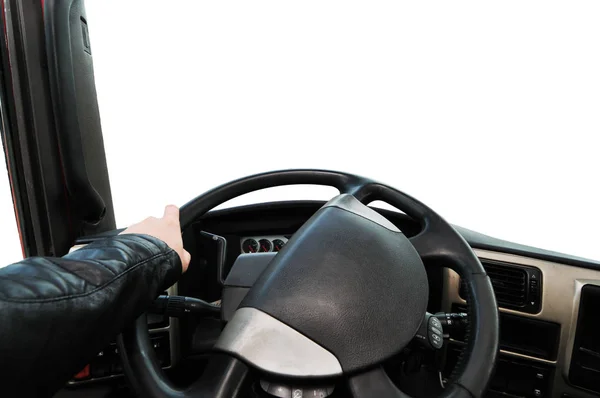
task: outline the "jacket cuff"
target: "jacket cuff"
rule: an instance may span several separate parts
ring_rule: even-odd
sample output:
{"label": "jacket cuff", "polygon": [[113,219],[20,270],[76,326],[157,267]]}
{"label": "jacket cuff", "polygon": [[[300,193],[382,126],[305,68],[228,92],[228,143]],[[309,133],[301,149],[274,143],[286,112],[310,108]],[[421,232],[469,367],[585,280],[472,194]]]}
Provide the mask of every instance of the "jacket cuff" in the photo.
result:
{"label": "jacket cuff", "polygon": [[134,239],[145,245],[150,244],[157,248],[158,250],[156,254],[161,253],[167,254],[164,258],[165,262],[165,272],[161,289],[166,290],[177,282],[181,276],[183,271],[181,259],[178,253],[169,246],[162,240],[151,235],[145,234],[131,234],[120,234],[115,238],[124,237],[127,239]]}

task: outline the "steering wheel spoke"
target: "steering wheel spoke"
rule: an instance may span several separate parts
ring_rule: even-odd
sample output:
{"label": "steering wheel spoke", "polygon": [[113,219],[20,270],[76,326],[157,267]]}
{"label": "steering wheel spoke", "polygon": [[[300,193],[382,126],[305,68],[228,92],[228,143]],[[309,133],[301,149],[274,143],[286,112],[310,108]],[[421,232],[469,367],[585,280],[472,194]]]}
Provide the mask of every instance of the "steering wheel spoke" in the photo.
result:
{"label": "steering wheel spoke", "polygon": [[238,359],[223,353],[219,353],[212,355],[207,366],[204,371],[201,378],[187,389],[194,393],[190,395],[200,398],[208,397],[221,398],[238,398],[246,395],[246,388],[249,383],[249,367]]}
{"label": "steering wheel spoke", "polygon": [[[353,376],[348,379],[348,387],[353,398],[370,398],[374,397],[383,398],[410,398],[410,396],[397,387],[391,380],[382,367],[378,367]],[[439,398],[473,398],[472,394],[460,384],[453,383],[446,387]]]}
{"label": "steering wheel spoke", "polygon": [[169,380],[164,377],[164,373],[159,364],[150,341],[147,325],[147,316],[144,314],[137,319],[134,327],[125,331],[118,337],[117,342],[125,373],[135,390],[147,397],[176,397],[181,398],[186,397],[209,398],[237,398],[243,396],[248,379],[249,371],[248,366],[238,359],[225,353],[216,353],[211,355],[201,377],[197,381],[187,388],[181,389],[173,385]]}
{"label": "steering wheel spoke", "polygon": [[397,388],[388,376],[382,367],[378,367],[353,376],[348,379],[348,386],[353,398],[369,398],[373,397],[390,398],[408,398],[410,397]]}
{"label": "steering wheel spoke", "polygon": [[340,194],[349,194],[353,196],[363,204],[373,200],[369,198],[371,198],[376,190],[376,184],[369,180],[358,177],[356,178],[348,179],[340,190]]}
{"label": "steering wheel spoke", "polygon": [[[350,194],[362,203],[367,204],[376,200],[380,200],[398,208],[412,218],[420,222],[422,230],[419,234],[410,238],[412,244],[425,262],[434,263],[438,260],[443,260],[436,263],[448,265],[453,265],[457,258],[457,253],[463,252],[467,243],[459,236],[455,230],[438,215],[419,201],[404,193],[388,186],[372,181],[364,179],[349,180],[342,192]],[[469,269],[474,256],[468,259],[463,259],[456,265],[459,271]]]}
{"label": "steering wheel spoke", "polygon": [[471,251],[460,250],[460,248],[468,245],[463,238],[459,236],[452,226],[440,220],[440,221],[426,225],[425,229],[417,235],[410,238],[409,240],[420,256],[425,264],[443,267],[450,268],[456,271],[461,275],[474,274],[485,274],[485,270],[476,255]]}
{"label": "steering wheel spoke", "polygon": [[415,248],[425,263],[438,263],[443,262],[447,266],[449,261],[451,261],[455,253],[452,252],[448,246],[448,240],[447,235],[439,231],[439,226],[427,224],[423,230],[418,234],[410,238],[409,239],[414,248]]}

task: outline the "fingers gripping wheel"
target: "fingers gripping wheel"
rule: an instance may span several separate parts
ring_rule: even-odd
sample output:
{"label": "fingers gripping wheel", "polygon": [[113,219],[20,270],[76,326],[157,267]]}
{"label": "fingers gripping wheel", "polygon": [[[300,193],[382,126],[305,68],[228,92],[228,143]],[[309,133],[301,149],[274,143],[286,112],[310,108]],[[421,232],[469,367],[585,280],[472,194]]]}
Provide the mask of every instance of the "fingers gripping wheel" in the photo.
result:
{"label": "fingers gripping wheel", "polygon": [[[255,175],[220,186],[196,198],[181,208],[182,230],[211,209],[228,200],[256,190],[283,185],[304,184],[328,185],[338,188],[341,194],[315,213],[276,256],[256,282],[223,332],[216,347],[221,353],[211,363],[203,378],[187,389],[177,389],[170,384],[153,357],[144,322],[139,322],[122,336],[125,353],[130,363],[128,375],[140,381],[138,388],[148,397],[236,397],[243,392],[249,367],[294,380],[310,378],[345,379],[353,397],[402,397],[406,396],[394,386],[379,364],[398,352],[417,335],[426,315],[428,285],[423,263],[453,267],[466,280],[471,299],[469,338],[461,366],[452,384],[444,392],[444,397],[481,397],[491,376],[498,348],[498,314],[491,284],[476,256],[458,233],[438,215],[419,201],[391,187],[355,175],[323,170],[289,170]],[[382,200],[398,208],[422,224],[422,233],[408,240],[391,222],[363,204],[374,200]]]}

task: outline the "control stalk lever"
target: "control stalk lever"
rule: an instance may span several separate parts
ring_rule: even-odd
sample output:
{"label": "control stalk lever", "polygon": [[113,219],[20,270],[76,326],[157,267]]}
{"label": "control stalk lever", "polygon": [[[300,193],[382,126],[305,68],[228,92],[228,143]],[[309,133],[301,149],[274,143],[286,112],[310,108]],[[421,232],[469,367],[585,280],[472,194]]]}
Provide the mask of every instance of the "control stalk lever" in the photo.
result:
{"label": "control stalk lever", "polygon": [[154,302],[148,310],[149,313],[165,315],[171,317],[181,317],[189,314],[200,315],[209,315],[220,316],[221,307],[196,298],[181,296],[174,296],[160,295]]}
{"label": "control stalk lever", "polygon": [[440,321],[443,328],[444,333],[444,337],[446,337],[452,333],[460,333],[464,332],[468,324],[468,319],[466,313],[446,313],[441,312],[433,315]]}
{"label": "control stalk lever", "polygon": [[426,312],[425,318],[415,336],[416,340],[418,341],[426,347],[432,349],[441,349],[443,346],[443,336],[444,334],[443,327],[440,321],[435,315]]}

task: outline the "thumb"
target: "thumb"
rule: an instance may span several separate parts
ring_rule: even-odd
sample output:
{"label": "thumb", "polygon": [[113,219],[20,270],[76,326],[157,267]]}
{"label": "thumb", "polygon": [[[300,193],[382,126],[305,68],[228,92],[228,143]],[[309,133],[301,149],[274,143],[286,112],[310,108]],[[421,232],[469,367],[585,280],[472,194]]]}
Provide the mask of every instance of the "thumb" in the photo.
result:
{"label": "thumb", "polygon": [[191,255],[187,250],[183,250],[182,266],[184,274],[186,272],[188,267],[191,260]]}

